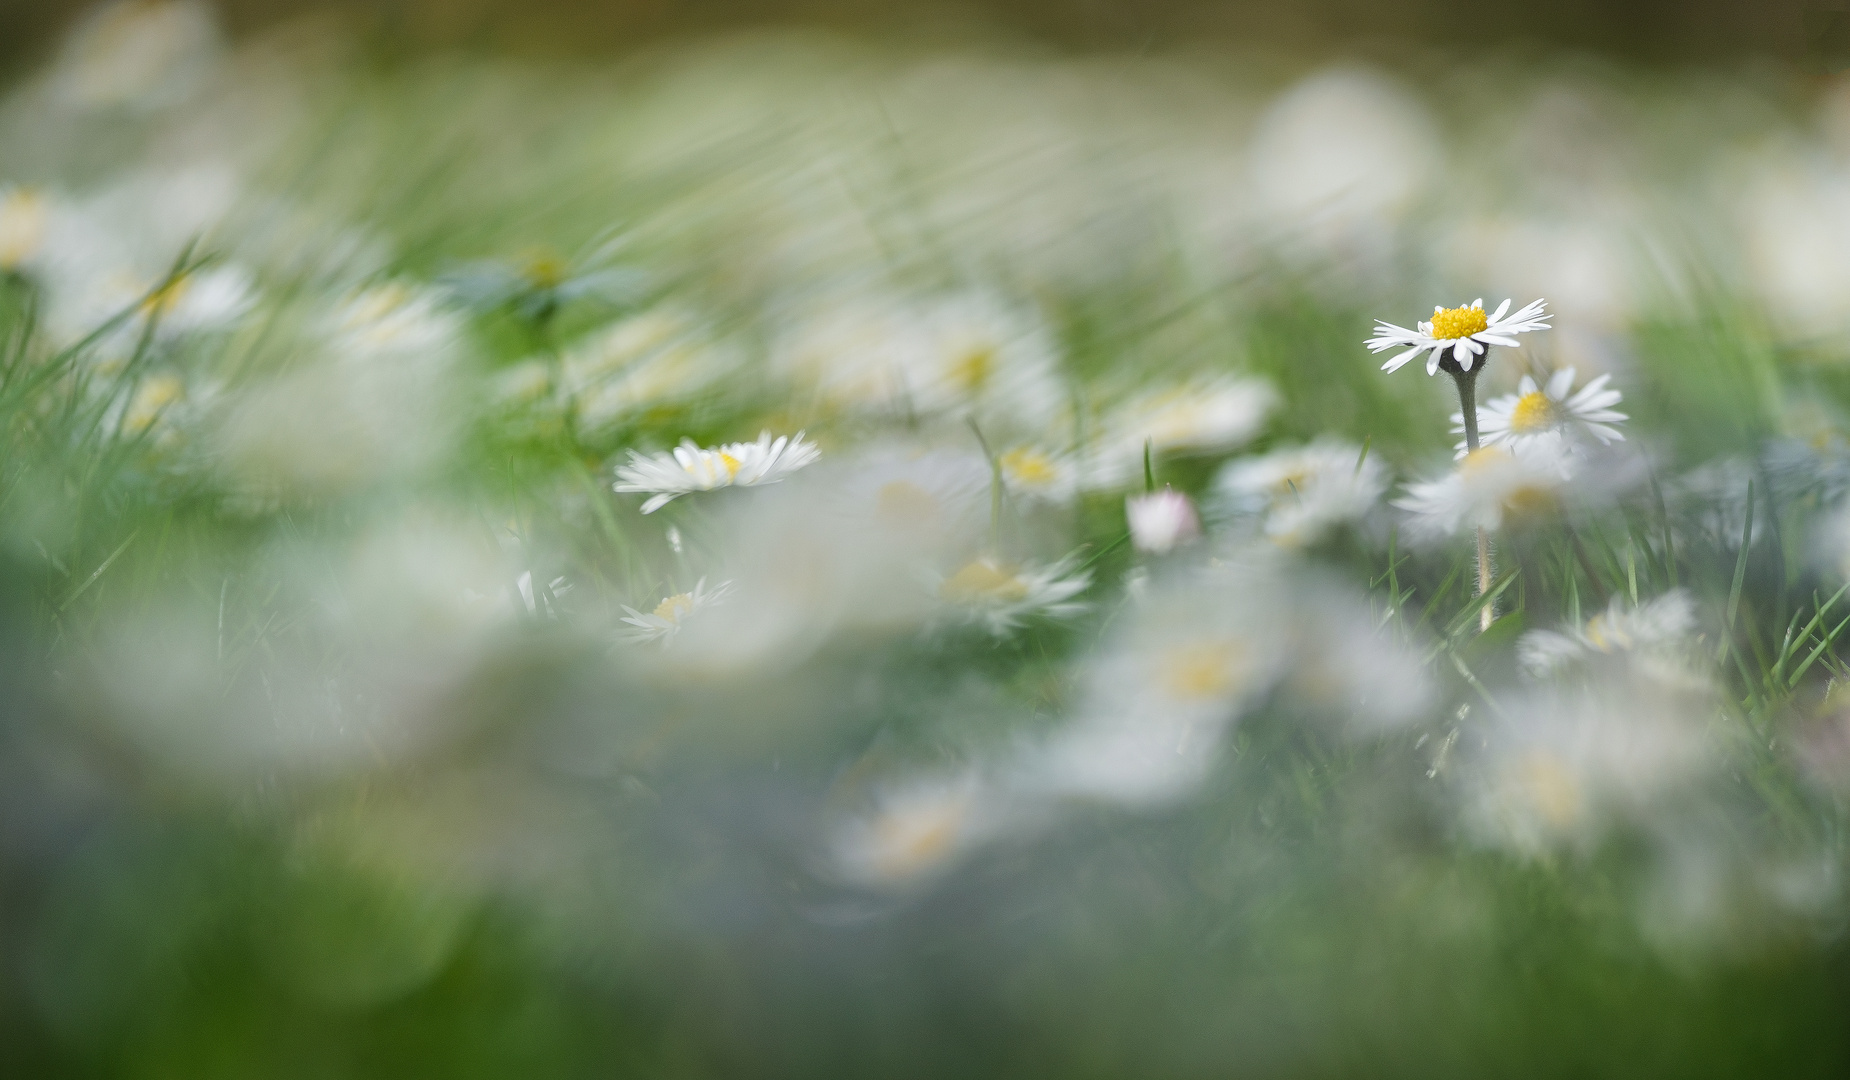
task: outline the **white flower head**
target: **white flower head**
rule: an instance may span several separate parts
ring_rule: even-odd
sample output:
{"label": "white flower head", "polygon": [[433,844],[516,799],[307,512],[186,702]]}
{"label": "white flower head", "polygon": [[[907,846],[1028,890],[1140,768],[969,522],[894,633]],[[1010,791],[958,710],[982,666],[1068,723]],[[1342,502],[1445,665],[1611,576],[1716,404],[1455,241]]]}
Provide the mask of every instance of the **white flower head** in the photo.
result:
{"label": "white flower head", "polygon": [[1519,644],[1519,654],[1526,669],[1540,678],[1604,656],[1620,656],[1644,661],[1650,674],[1683,676],[1665,681],[1687,681],[1687,669],[1680,662],[1691,644],[1695,623],[1694,601],[1687,591],[1676,590],[1634,606],[1621,597],[1614,597],[1606,610],[1592,617],[1583,625],[1562,632],[1539,630],[1525,634]]}
{"label": "white flower head", "polygon": [[996,830],[996,816],[981,782],[973,774],[913,782],[882,791],[873,812],[850,821],[837,829],[831,846],[835,869],[845,880],[862,885],[891,888],[919,883],[945,868],[959,855]]}
{"label": "white flower head", "polygon": [[792,437],[774,437],[766,430],[755,443],[734,443],[703,449],[688,438],[670,452],[647,456],[631,449],[631,462],[617,470],[618,481],[612,489],[618,492],[652,493],[642,506],[642,513],[651,513],[684,494],[730,487],[760,486],[779,482],[818,459],[820,452],[815,444],[805,442],[803,431]]}
{"label": "white flower head", "polygon": [[453,346],[462,333],[461,317],[445,307],[443,294],[431,289],[390,282],[363,289],[344,300],[333,312],[328,324],[332,343],[344,353],[360,357],[441,354]]}
{"label": "white flower head", "polygon": [[1398,348],[1405,349],[1381,365],[1383,371],[1395,371],[1421,353],[1430,353],[1427,363],[1428,375],[1436,374],[1449,349],[1460,370],[1470,371],[1490,345],[1518,346],[1515,335],[1548,328],[1545,300],[1536,300],[1506,317],[1511,301],[1506,299],[1493,313],[1486,315],[1481,298],[1468,305],[1452,308],[1436,307],[1430,320],[1420,322],[1414,331],[1378,320],[1375,335],[1365,342],[1371,352],[1378,353]]}
{"label": "white flower head", "polygon": [[[1619,390],[1609,388],[1610,375],[1600,375],[1574,392],[1575,368],[1557,370],[1542,387],[1529,374],[1522,377],[1517,392],[1494,399],[1479,410],[1478,422],[1482,446],[1560,435],[1572,438],[1585,433],[1605,445],[1625,438],[1613,425],[1629,418],[1611,408],[1623,399]],[[1462,413],[1453,413],[1453,433],[1464,433]],[[1463,440],[1456,444],[1457,456],[1462,459],[1469,451]]]}
{"label": "white flower head", "polygon": [[49,200],[44,194],[31,187],[0,187],[0,272],[18,272],[33,264],[40,256],[47,236],[50,214]]}
{"label": "white flower head", "polygon": [[1121,487],[1138,475],[1146,445],[1154,451],[1213,452],[1229,450],[1245,443],[1255,436],[1278,399],[1273,387],[1263,379],[1228,377],[1193,380],[1143,392],[1114,409],[1105,419],[1103,433],[1087,460],[1085,483],[1091,489]]}
{"label": "white flower head", "polygon": [[1126,500],[1126,513],[1133,545],[1136,550],[1152,554],[1165,554],[1197,538],[1201,531],[1200,519],[1191,500],[1184,494],[1166,488],[1162,491],[1130,496]]}
{"label": "white flower head", "polygon": [[723,582],[711,589],[706,587],[706,579],[702,577],[690,591],[665,597],[651,612],[645,613],[624,605],[623,610],[629,614],[620,621],[636,628],[623,633],[624,640],[639,643],[661,641],[664,645],[679,633],[685,621],[700,611],[724,601],[732,589],[732,582]]}
{"label": "white flower head", "polygon": [[1572,461],[1558,439],[1482,448],[1468,455],[1454,470],[1437,480],[1408,484],[1405,496],[1392,504],[1409,513],[1409,531],[1431,537],[1447,536],[1478,527],[1495,530],[1511,515],[1528,515],[1556,508],[1574,475]]}
{"label": "white flower head", "polygon": [[1592,844],[1614,824],[1626,821],[1648,824],[1660,814],[1662,804],[1713,766],[1718,748],[1704,721],[1705,712],[1691,697],[1632,687],[1620,682],[1566,691],[1551,687],[1504,703],[1505,716],[1465,744],[1472,749],[1459,774],[1467,825],[1488,843],[1532,853],[1563,846]]}
{"label": "white flower head", "polygon": [[1215,483],[1219,508],[1236,515],[1263,515],[1263,534],[1281,546],[1294,547],[1314,542],[1333,527],[1361,518],[1373,509],[1387,485],[1384,469],[1375,457],[1364,457],[1360,447],[1335,439],[1321,439],[1308,445],[1278,449],[1262,456],[1231,461],[1221,471]]}
{"label": "white flower head", "polygon": [[710,339],[695,316],[674,310],[655,310],[626,317],[572,346],[562,364],[562,385],[582,429],[597,432],[660,405],[688,401],[724,380],[737,366],[737,355]]}
{"label": "white flower head", "polygon": [[1078,488],[1079,472],[1077,463],[1068,456],[1031,445],[1020,445],[1001,452],[996,462],[1006,489],[1013,495],[1026,499],[1057,503],[1070,501]]}
{"label": "white flower head", "polygon": [[937,583],[937,596],[947,607],[967,621],[979,623],[998,637],[1005,636],[1029,617],[1062,618],[1081,613],[1087,605],[1072,599],[1089,587],[1090,573],[1075,568],[1075,561],[1070,557],[1048,565],[1011,564],[987,556],[974,559]]}

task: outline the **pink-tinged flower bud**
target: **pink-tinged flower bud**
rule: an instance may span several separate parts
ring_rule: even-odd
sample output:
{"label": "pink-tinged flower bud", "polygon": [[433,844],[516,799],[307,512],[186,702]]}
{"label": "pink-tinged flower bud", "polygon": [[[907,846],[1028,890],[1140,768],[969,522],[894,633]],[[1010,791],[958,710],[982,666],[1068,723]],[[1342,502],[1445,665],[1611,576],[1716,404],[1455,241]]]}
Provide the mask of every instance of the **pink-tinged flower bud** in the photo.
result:
{"label": "pink-tinged flower bud", "polygon": [[1164,554],[1197,538],[1201,531],[1200,519],[1190,499],[1184,494],[1166,488],[1162,491],[1129,497],[1126,501],[1126,509],[1133,545],[1139,551],[1154,554]]}

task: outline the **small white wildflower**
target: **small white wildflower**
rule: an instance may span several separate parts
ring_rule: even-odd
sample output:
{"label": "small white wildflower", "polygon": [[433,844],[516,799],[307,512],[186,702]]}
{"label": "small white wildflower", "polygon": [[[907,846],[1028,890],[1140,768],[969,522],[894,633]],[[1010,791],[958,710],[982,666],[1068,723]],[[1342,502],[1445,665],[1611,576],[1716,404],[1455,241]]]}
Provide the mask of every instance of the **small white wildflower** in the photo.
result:
{"label": "small white wildflower", "polygon": [[[1611,375],[1600,375],[1575,392],[1571,392],[1577,371],[1570,367],[1557,370],[1543,388],[1529,375],[1522,376],[1517,393],[1495,398],[1479,410],[1478,424],[1483,447],[1559,434],[1572,435],[1586,433],[1605,445],[1625,438],[1612,424],[1629,418],[1611,408],[1622,400],[1621,392],[1607,387]],[[1462,413],[1453,413],[1453,434],[1464,434]],[[1469,452],[1463,439],[1456,444],[1457,456],[1462,459]]]}
{"label": "small white wildflower", "polygon": [[1133,545],[1136,550],[1152,554],[1165,554],[1199,537],[1201,530],[1200,519],[1191,500],[1184,494],[1166,488],[1162,491],[1131,496],[1126,499],[1126,513]]}
{"label": "small white wildflower", "polygon": [[1335,439],[1322,439],[1305,446],[1282,448],[1259,457],[1235,460],[1223,467],[1214,484],[1221,510],[1237,515],[1263,515],[1263,533],[1277,544],[1290,547],[1311,543],[1336,526],[1359,519],[1372,510],[1388,484],[1382,465],[1373,457],[1364,458],[1360,447]]}
{"label": "small white wildflower", "polygon": [[691,591],[667,596],[650,612],[646,614],[626,605],[622,609],[629,614],[620,621],[637,628],[623,633],[624,640],[637,643],[659,641],[666,643],[679,633],[685,621],[698,612],[724,601],[732,589],[732,582],[723,582],[709,590],[703,577]]}
{"label": "small white wildflower", "polygon": [[1469,305],[1453,308],[1435,307],[1432,319],[1420,322],[1414,331],[1378,320],[1375,335],[1365,343],[1370,351],[1377,353],[1404,346],[1404,350],[1381,365],[1383,371],[1395,371],[1423,352],[1430,352],[1427,365],[1429,375],[1437,373],[1448,349],[1460,369],[1470,371],[1490,345],[1517,346],[1514,335],[1549,328],[1544,300],[1536,300],[1506,318],[1511,301],[1507,299],[1491,314],[1487,315],[1479,298]]}
{"label": "small white wildflower", "polygon": [[1603,655],[1629,655],[1661,661],[1678,659],[1689,646],[1695,625],[1694,601],[1687,591],[1676,590],[1635,606],[1621,597],[1614,597],[1605,611],[1592,617],[1583,625],[1562,632],[1539,630],[1525,634],[1519,644],[1519,654],[1526,669],[1538,677],[1554,674],[1571,665]]}
{"label": "small white wildflower", "polygon": [[643,514],[651,513],[684,494],[728,487],[759,486],[778,482],[819,458],[820,451],[814,444],[804,442],[802,431],[793,437],[774,437],[766,430],[755,443],[732,443],[705,450],[687,438],[671,452],[646,456],[632,449],[630,464],[618,468],[615,492],[653,494],[641,507]]}
{"label": "small white wildflower", "polygon": [[915,883],[940,870],[994,828],[983,787],[974,776],[964,776],[917,782],[882,792],[875,812],[848,822],[835,834],[832,855],[837,871],[849,881],[868,886],[897,887]]}
{"label": "small white wildflower", "polygon": [[1428,536],[1443,536],[1474,528],[1497,529],[1507,516],[1537,513],[1556,507],[1572,475],[1571,465],[1558,441],[1483,448],[1468,455],[1452,472],[1438,480],[1409,484],[1405,496],[1392,504],[1408,512],[1410,531]]}
{"label": "small white wildflower", "polygon": [[1029,445],[1011,447],[999,455],[997,461],[1004,486],[1012,495],[1048,502],[1067,502],[1074,496],[1079,476],[1076,464],[1066,456]]}
{"label": "small white wildflower", "polygon": [[0,187],[0,272],[19,272],[35,261],[41,254],[47,234],[50,209],[47,197],[35,189],[22,187]]}
{"label": "small white wildflower", "polygon": [[989,557],[975,559],[938,583],[937,594],[942,601],[971,621],[980,623],[998,638],[1019,627],[1024,619],[1034,616],[1061,618],[1082,612],[1086,605],[1072,600],[1090,585],[1090,573],[1076,570],[1072,557],[1042,567],[1032,564],[1011,565]]}
{"label": "small white wildflower", "polygon": [[1278,397],[1270,384],[1260,379],[1227,377],[1195,380],[1138,394],[1114,410],[1105,419],[1104,432],[1088,458],[1085,482],[1092,489],[1118,488],[1136,477],[1147,445],[1156,452],[1217,452],[1240,446],[1257,434]]}

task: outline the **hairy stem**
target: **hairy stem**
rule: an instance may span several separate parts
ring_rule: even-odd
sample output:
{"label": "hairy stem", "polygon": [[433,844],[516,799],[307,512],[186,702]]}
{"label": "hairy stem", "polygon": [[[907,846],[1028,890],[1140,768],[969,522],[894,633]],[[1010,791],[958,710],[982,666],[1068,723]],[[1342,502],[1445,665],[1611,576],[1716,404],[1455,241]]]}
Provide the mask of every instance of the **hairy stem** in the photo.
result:
{"label": "hairy stem", "polygon": [[[1487,354],[1469,371],[1455,372],[1454,377],[1460,401],[1467,451],[1474,452],[1480,447],[1475,400],[1475,385]],[[1477,594],[1481,596],[1488,591],[1494,578],[1494,573],[1487,530],[1480,526],[1476,534],[1477,580]],[[1480,630],[1487,630],[1495,619],[1494,602],[1483,605],[1480,615]]]}

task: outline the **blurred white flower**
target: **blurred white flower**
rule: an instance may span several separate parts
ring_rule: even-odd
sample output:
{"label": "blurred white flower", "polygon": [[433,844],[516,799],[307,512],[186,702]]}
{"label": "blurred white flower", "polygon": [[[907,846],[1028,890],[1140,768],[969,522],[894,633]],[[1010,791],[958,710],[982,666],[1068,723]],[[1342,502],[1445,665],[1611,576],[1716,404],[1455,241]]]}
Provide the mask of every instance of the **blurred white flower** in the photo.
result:
{"label": "blurred white flower", "polygon": [[1408,513],[1408,529],[1415,534],[1430,537],[1445,536],[1480,527],[1495,530],[1510,516],[1526,516],[1551,511],[1558,506],[1573,474],[1571,461],[1559,440],[1530,440],[1511,446],[1486,447],[1470,454],[1442,479],[1408,484],[1405,496],[1392,504]]}
{"label": "blurred white flower", "polygon": [[688,438],[671,452],[649,456],[630,450],[631,463],[617,469],[618,482],[612,490],[622,493],[652,493],[642,506],[642,513],[651,513],[684,494],[728,487],[760,486],[779,482],[818,459],[820,451],[814,444],[804,442],[802,431],[793,437],[774,437],[766,430],[755,443],[732,443],[705,450]]}
{"label": "blurred white flower", "polygon": [[725,379],[738,365],[733,353],[705,340],[695,319],[679,312],[653,311],[625,318],[569,348],[562,362],[562,380],[581,429],[595,432],[654,407],[688,400]]}
{"label": "blurred white flower", "polygon": [[1133,546],[1136,550],[1152,554],[1165,554],[1199,537],[1201,530],[1200,519],[1191,500],[1184,494],[1166,488],[1162,491],[1129,496],[1126,500],[1126,514]]}
{"label": "blurred white flower", "polygon": [[1023,752],[1014,780],[1025,793],[1048,796],[1088,798],[1135,804],[1166,802],[1185,793],[1208,773],[1227,726],[1276,681],[1290,646],[1278,629],[1289,620],[1283,596],[1264,572],[1230,566],[1214,566],[1151,582],[1129,617],[1100,651],[1084,663],[1081,696],[1073,721]]}
{"label": "blurred white flower", "polygon": [[1024,498],[1053,502],[1068,502],[1077,491],[1079,479],[1079,467],[1069,456],[1030,445],[1014,446],[998,455],[997,462],[1005,487],[1010,493]]}
{"label": "blurred white flower", "polygon": [[938,582],[936,590],[939,599],[962,617],[985,626],[994,636],[1005,636],[1029,617],[1064,618],[1084,611],[1086,604],[1071,600],[1090,585],[1090,573],[1077,570],[1071,557],[1049,565],[1009,564],[988,556],[975,559]]}
{"label": "blurred white flower", "polygon": [[147,109],[174,102],[189,92],[217,59],[223,47],[218,25],[210,5],[199,0],[119,0],[100,6],[71,32],[52,74],[52,89],[68,101],[88,107],[119,106]]}
{"label": "blurred white flower", "polygon": [[[1558,434],[1588,434],[1604,445],[1625,438],[1613,425],[1629,418],[1611,408],[1622,400],[1620,391],[1608,388],[1609,374],[1596,377],[1576,392],[1571,393],[1576,373],[1572,367],[1555,371],[1544,387],[1538,387],[1533,377],[1523,375],[1517,393],[1498,397],[1479,409],[1478,421],[1481,443],[1485,447]],[[1453,414],[1453,434],[1464,433],[1462,412]],[[1469,452],[1464,440],[1456,444],[1457,457],[1464,458]]]}
{"label": "blurred white flower", "polygon": [[1443,165],[1444,147],[1425,108],[1392,79],[1368,70],[1340,69],[1315,73],[1278,97],[1261,117],[1248,150],[1257,223],[1286,250],[1326,256],[1382,253],[1397,223]]}
{"label": "blurred white flower", "polygon": [[778,349],[778,361],[787,375],[815,390],[826,404],[843,409],[894,411],[923,415],[971,415],[989,427],[1032,433],[1040,431],[1068,399],[1059,372],[1059,356],[1053,336],[1036,315],[984,294],[962,294],[930,301],[906,302],[889,299],[835,303],[823,314],[801,319]]}
{"label": "blurred white flower", "polygon": [[1537,630],[1525,634],[1518,645],[1523,666],[1540,678],[1600,656],[1626,655],[1654,663],[1653,670],[1659,674],[1677,673],[1679,682],[1691,676],[1685,662],[1695,626],[1694,600],[1687,591],[1676,590],[1634,606],[1621,597],[1614,597],[1605,611],[1564,632]]}
{"label": "blurred white flower", "polygon": [[1610,680],[1576,689],[1548,688],[1503,703],[1502,716],[1464,741],[1464,759],[1455,765],[1468,825],[1483,841],[1533,854],[1562,845],[1591,845],[1615,823],[1629,822],[1649,828],[1656,823],[1656,810],[1679,790],[1698,779],[1718,761],[1718,748],[1699,698]]}
{"label": "blurred white flower", "polygon": [[445,308],[442,294],[431,288],[400,282],[388,282],[361,290],[339,304],[328,321],[329,338],[335,348],[360,355],[411,354],[440,353],[454,347],[464,330],[458,314]]}
{"label": "blurred white flower", "polygon": [[1481,298],[1468,305],[1450,309],[1436,306],[1431,320],[1419,322],[1413,331],[1378,319],[1374,336],[1365,343],[1371,352],[1378,353],[1394,349],[1405,349],[1382,364],[1383,371],[1395,371],[1423,352],[1429,353],[1427,368],[1429,375],[1436,374],[1448,348],[1461,370],[1470,371],[1491,344],[1514,347],[1520,344],[1513,335],[1549,328],[1544,300],[1535,300],[1513,314],[1507,314],[1512,300],[1504,300],[1494,312],[1486,315]]}
{"label": "blurred white flower", "polygon": [[1387,485],[1385,473],[1377,458],[1364,458],[1360,447],[1332,438],[1322,438],[1308,445],[1278,449],[1260,457],[1233,460],[1222,468],[1215,481],[1219,509],[1238,515],[1263,515],[1263,533],[1277,544],[1292,548],[1315,542],[1332,528],[1361,518],[1373,509]]}
{"label": "blurred white flower", "polygon": [[45,242],[50,211],[49,200],[42,192],[29,187],[7,186],[0,188],[0,272],[21,272],[38,258]]}
{"label": "blurred white flower", "polygon": [[952,860],[997,829],[995,810],[980,780],[971,773],[942,779],[916,781],[883,790],[872,813],[854,819],[837,829],[831,848],[835,870],[847,881],[866,886],[897,887],[914,884],[947,867]]}
{"label": "blurred white flower", "polygon": [[1112,410],[1104,419],[1103,430],[1086,461],[1083,483],[1095,490],[1122,486],[1138,475],[1146,445],[1158,453],[1172,451],[1199,452],[1225,451],[1243,444],[1257,434],[1278,397],[1269,383],[1257,378],[1210,377],[1145,391]]}
{"label": "blurred white flower", "polygon": [[686,620],[702,610],[722,602],[732,592],[732,582],[723,582],[711,589],[706,588],[706,578],[701,578],[691,591],[667,596],[648,614],[624,605],[623,610],[629,614],[620,621],[637,628],[623,633],[624,640],[638,643],[659,641],[665,644],[678,634]]}

